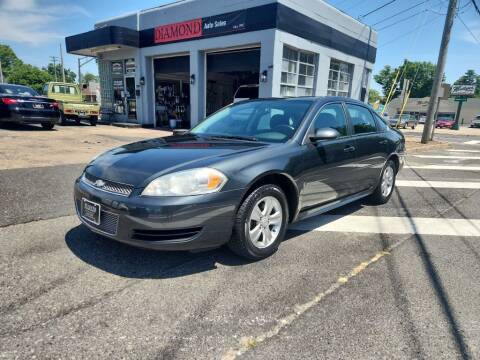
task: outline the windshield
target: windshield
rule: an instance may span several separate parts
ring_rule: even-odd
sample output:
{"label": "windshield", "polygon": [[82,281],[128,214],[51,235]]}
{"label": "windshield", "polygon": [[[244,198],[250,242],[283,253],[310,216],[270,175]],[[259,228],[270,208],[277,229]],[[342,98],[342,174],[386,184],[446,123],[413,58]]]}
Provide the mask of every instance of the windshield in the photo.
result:
{"label": "windshield", "polygon": [[219,136],[241,138],[270,142],[285,142],[293,136],[301,123],[307,111],[312,104],[314,100],[305,100],[274,100],[254,101],[236,104],[225,108],[210,116],[189,132],[191,133],[204,136]]}
{"label": "windshield", "polygon": [[16,95],[23,96],[35,96],[39,94],[34,90],[30,88],[25,86],[13,85],[0,85],[0,94]]}

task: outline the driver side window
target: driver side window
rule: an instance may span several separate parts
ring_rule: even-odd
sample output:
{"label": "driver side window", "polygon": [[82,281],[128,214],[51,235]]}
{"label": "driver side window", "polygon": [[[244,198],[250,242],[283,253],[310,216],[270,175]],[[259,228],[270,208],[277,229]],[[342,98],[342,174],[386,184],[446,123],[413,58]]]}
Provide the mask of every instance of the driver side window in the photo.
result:
{"label": "driver side window", "polygon": [[317,114],[314,120],[313,132],[316,132],[316,130],[324,128],[330,128],[334,129],[339,132],[341,136],[347,136],[347,124],[345,115],[341,104],[330,104],[323,107],[321,111]]}

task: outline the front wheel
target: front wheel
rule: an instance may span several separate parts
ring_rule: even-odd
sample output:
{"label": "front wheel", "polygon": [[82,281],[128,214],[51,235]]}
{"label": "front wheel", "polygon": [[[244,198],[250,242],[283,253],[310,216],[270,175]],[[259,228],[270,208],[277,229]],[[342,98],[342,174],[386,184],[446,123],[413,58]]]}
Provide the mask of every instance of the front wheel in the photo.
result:
{"label": "front wheel", "polygon": [[370,197],[371,202],[375,205],[379,205],[387,203],[392,195],[395,184],[396,176],[396,168],[395,164],[392,160],[388,160],[383,169],[380,181],[376,188]]}
{"label": "front wheel", "polygon": [[90,117],[90,125],[92,126],[96,126],[98,121],[98,117],[97,116],[94,116]]}
{"label": "front wheel", "polygon": [[232,237],[228,244],[231,250],[241,256],[253,260],[257,260],[265,258],[276,252],[285,235],[288,221],[288,205],[286,197],[281,188],[275,185],[264,185],[255,190],[243,201],[236,215],[234,229]]}

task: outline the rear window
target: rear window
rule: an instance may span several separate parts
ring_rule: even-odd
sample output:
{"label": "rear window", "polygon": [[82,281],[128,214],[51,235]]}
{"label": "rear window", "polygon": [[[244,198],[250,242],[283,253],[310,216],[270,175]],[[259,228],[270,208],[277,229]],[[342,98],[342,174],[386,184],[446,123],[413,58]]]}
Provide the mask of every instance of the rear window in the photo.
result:
{"label": "rear window", "polygon": [[77,91],[76,87],[72,86],[64,85],[53,85],[52,89],[52,93],[66,94],[69,95],[76,95],[77,93]]}
{"label": "rear window", "polygon": [[39,94],[36,91],[31,88],[25,86],[15,85],[0,85],[0,94],[14,95],[27,96],[35,96]]}

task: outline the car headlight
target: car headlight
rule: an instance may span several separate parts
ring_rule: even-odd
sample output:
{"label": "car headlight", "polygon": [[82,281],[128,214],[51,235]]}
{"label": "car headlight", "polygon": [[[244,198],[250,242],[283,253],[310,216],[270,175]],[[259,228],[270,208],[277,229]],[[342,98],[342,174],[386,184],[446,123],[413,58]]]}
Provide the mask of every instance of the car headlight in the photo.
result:
{"label": "car headlight", "polygon": [[177,172],[158,177],[149,183],[143,191],[142,196],[181,196],[198,195],[212,193],[220,191],[227,181],[227,177],[220,171],[210,168],[199,168]]}

